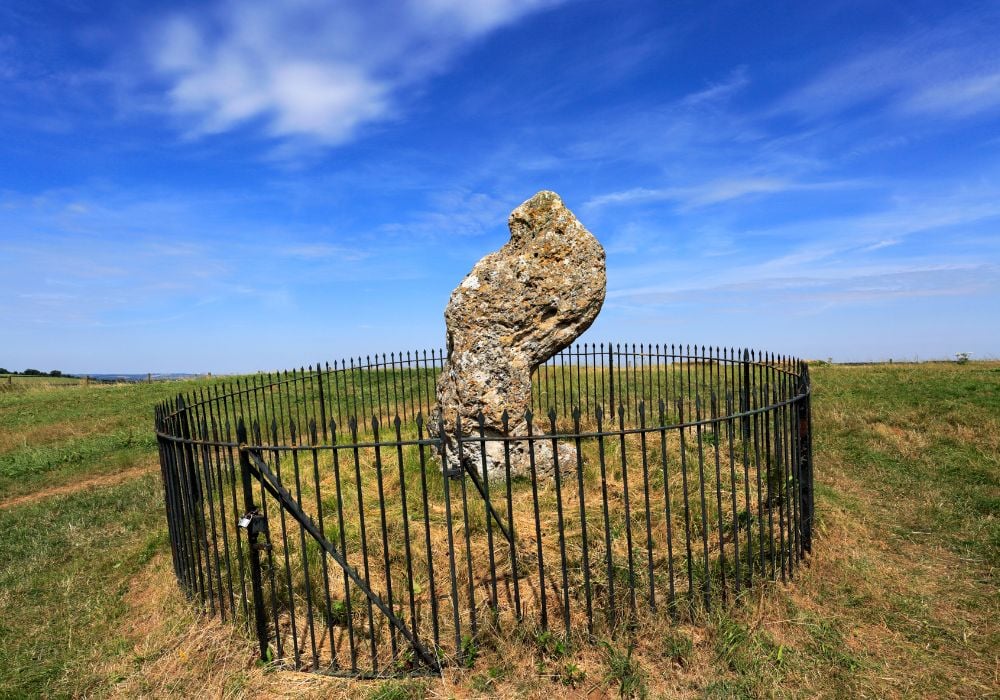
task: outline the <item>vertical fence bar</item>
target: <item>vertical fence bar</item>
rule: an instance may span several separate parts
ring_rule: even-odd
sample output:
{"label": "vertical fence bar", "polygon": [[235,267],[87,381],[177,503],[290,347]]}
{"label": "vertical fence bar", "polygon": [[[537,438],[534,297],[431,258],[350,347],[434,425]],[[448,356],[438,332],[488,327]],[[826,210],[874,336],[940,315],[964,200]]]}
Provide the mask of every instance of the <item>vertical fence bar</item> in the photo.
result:
{"label": "vertical fence bar", "polygon": [[604,522],[605,546],[605,560],[607,579],[608,598],[607,613],[609,627],[613,630],[615,623],[613,560],[610,520],[605,443],[604,439],[603,410],[601,405],[597,405],[595,410],[602,492],[602,511]]}
{"label": "vertical fence bar", "polygon": [[799,563],[801,554],[800,543],[799,492],[798,465],[798,456],[799,452],[797,428],[797,395],[798,377],[790,372],[787,378],[789,393],[793,398],[791,403],[787,408],[787,432],[789,445],[788,466],[788,509],[790,521],[790,554],[794,563],[793,567]]}
{"label": "vertical fence bar", "polygon": [[[741,420],[741,449],[744,491],[744,512],[746,516],[747,560],[747,588],[752,585],[754,565],[753,536],[753,523],[750,481],[750,438],[749,403],[747,409],[740,412],[745,416]],[[749,352],[744,349],[742,366],[744,377],[748,376],[746,369],[749,365]],[[745,384],[741,384],[740,391],[744,391]]]}
{"label": "vertical fence bar", "polygon": [[668,581],[668,607],[672,616],[676,614],[676,597],[674,573],[672,527],[672,511],[669,480],[667,438],[667,421],[665,401],[661,398],[658,402],[658,410],[661,462],[664,491],[667,549]]}
{"label": "vertical fence bar", "polygon": [[540,620],[543,631],[547,631],[548,627],[547,602],[545,583],[543,547],[539,505],[537,465],[535,455],[535,441],[533,433],[533,413],[529,410],[525,415],[528,450],[532,492],[532,496],[536,541],[536,551],[538,571],[538,587],[540,602]]}
{"label": "vertical fence bar", "polygon": [[227,583],[229,596],[229,604],[231,616],[235,619],[236,613],[234,586],[232,571],[233,562],[228,532],[230,522],[227,516],[225,503],[226,497],[224,485],[225,481],[222,466],[222,460],[219,431],[213,409],[211,413],[211,421],[212,439],[214,443],[214,456],[215,474],[220,512],[220,528],[222,532],[224,557],[226,564]]}
{"label": "vertical fence bar", "polygon": [[[226,457],[226,475],[229,481],[230,489],[229,495],[231,499],[233,518],[239,511],[239,504],[236,489],[237,476],[235,471],[238,458],[234,460],[231,427],[227,419],[225,423],[225,439],[228,444],[225,449]],[[249,607],[249,600],[246,587],[246,568],[243,550],[243,543],[241,537],[241,528],[237,527],[234,532],[241,593],[241,607],[248,626],[250,620]]]}
{"label": "vertical fence bar", "polygon": [[453,511],[451,503],[451,483],[452,475],[447,452],[445,426],[443,416],[439,418],[437,435],[439,442],[439,452],[441,463],[444,495],[450,577],[454,632],[455,638],[455,653],[457,657],[461,653],[462,645],[459,596],[457,586],[457,568],[455,560],[455,549],[453,525]]}
{"label": "vertical fence bar", "polygon": [[[326,536],[323,501],[321,494],[318,451],[317,446],[318,441],[317,426],[315,421],[311,421],[309,427],[310,451],[313,469],[313,480],[319,529],[321,537],[325,540]],[[325,607],[324,612],[326,623],[328,642],[330,650],[333,668],[339,668],[336,648],[334,642],[332,598],[330,588],[327,554],[324,550],[320,558],[323,581]],[[322,387],[322,375],[319,375],[320,385]],[[324,426],[323,431],[325,443],[326,430]],[[346,557],[346,551],[342,550],[342,556]]]}
{"label": "vertical fence bar", "polygon": [[[349,422],[354,469],[356,484],[357,507],[360,532],[360,539],[364,576],[364,581],[370,585],[371,579],[368,552],[368,544],[367,533],[364,516],[365,512],[363,490],[363,483],[360,464],[360,453],[358,433],[358,424],[356,418],[352,417]],[[378,666],[373,606],[370,597],[366,597],[366,605],[369,630],[369,645],[373,672],[378,672]]]}
{"label": "vertical fence bar", "polygon": [[685,435],[686,429],[684,422],[683,399],[677,398],[677,405],[680,424],[679,429],[679,447],[684,509],[685,537],[689,604],[693,602],[694,596],[693,565],[691,534],[691,525],[687,468],[686,442]]}
{"label": "vertical fence bar", "polygon": [[811,553],[813,512],[813,484],[811,438],[811,423],[808,367],[804,362],[799,379],[798,428],[800,449],[799,460],[799,471],[801,484],[800,491],[800,515],[802,522],[802,547],[805,552]]}
{"label": "vertical fence bar", "polygon": [[633,544],[627,461],[625,430],[625,406],[619,402],[618,410],[620,458],[623,486],[622,484],[625,515],[625,523],[630,611],[632,620],[635,621],[637,614]]}
{"label": "vertical fence bar", "polygon": [[[511,573],[513,581],[513,591],[515,614],[517,621],[522,620],[522,615],[519,580],[519,570],[516,529],[513,508],[512,479],[510,453],[510,442],[506,439],[503,444],[504,448],[504,472],[506,491],[508,523],[510,534],[510,553]],[[504,435],[509,435],[509,413],[504,409],[501,418]]]}
{"label": "vertical fence bar", "polygon": [[755,390],[751,392],[751,405],[754,410],[752,418],[753,447],[753,460],[755,469],[758,536],[758,552],[761,578],[766,577],[767,562],[765,555],[765,530],[764,515],[763,478],[761,474],[761,405],[760,392],[755,388],[762,383],[755,354],[752,350],[751,357],[753,364],[754,384]]}
{"label": "vertical fence bar", "polygon": [[[164,489],[164,504],[171,550],[172,562],[175,574],[179,573],[180,568],[179,553],[179,542],[176,524],[174,519],[175,511],[171,491],[171,482],[173,478],[172,470],[167,461],[166,452],[167,438],[158,435],[157,440],[161,473]],[[161,423],[163,407],[156,407],[156,432],[164,431]]]}
{"label": "vertical fence bar", "polygon": [[399,477],[400,498],[402,506],[402,518],[404,541],[404,553],[408,596],[413,639],[418,639],[416,607],[414,585],[414,580],[410,534],[408,503],[404,465],[401,428],[401,421],[398,413],[393,420],[396,443],[397,464]]}
{"label": "vertical fence bar", "polygon": [[564,518],[561,483],[561,471],[558,458],[558,445],[556,435],[557,431],[556,422],[556,412],[554,408],[549,411],[552,457],[552,466],[555,484],[557,511],[557,526],[562,574],[563,602],[563,613],[565,632],[568,639],[570,632],[568,573],[565,536]]}
{"label": "vertical fence bar", "polygon": [[490,477],[486,452],[485,415],[480,411],[477,417],[481,465],[483,485],[483,492],[486,527],[490,574],[490,604],[495,620],[498,613],[498,602],[496,568],[492,520],[492,505],[490,497]]}
{"label": "vertical fence bar", "polygon": [[254,504],[250,461],[247,452],[247,430],[242,417],[237,424],[237,440],[239,444],[239,460],[245,512],[251,519],[247,529],[248,554],[256,631],[261,661],[268,662],[268,623],[265,610],[260,555],[259,529],[253,526],[253,516],[260,517],[257,508]]}
{"label": "vertical fence bar", "polygon": [[647,449],[645,402],[641,399],[638,406],[640,445],[643,481],[643,490],[645,510],[646,547],[647,551],[647,575],[649,591],[649,605],[652,610],[656,610],[655,595],[653,549],[652,524],[649,471]]}
{"label": "vertical fence bar", "polygon": [[432,631],[435,649],[441,649],[438,613],[438,606],[435,580],[430,523],[430,511],[428,497],[424,435],[424,424],[422,414],[418,413],[416,417],[420,474],[421,492],[422,500],[426,557],[428,573]]}
{"label": "vertical fence bar", "polygon": [[[742,367],[742,381],[740,387],[740,411],[745,414],[749,414],[750,406],[751,368],[749,350],[744,349]],[[750,419],[749,415],[745,415],[742,420],[742,430],[745,440],[748,439],[750,431]]]}
{"label": "vertical fence bar", "polygon": [[[763,446],[765,469],[765,483],[766,489],[765,504],[768,520],[770,579],[776,581],[775,546],[773,476],[771,428],[770,419],[774,409],[768,408],[771,390],[769,376],[765,376],[764,382],[761,388],[762,396],[761,404],[765,407],[761,417],[761,422],[763,429]],[[766,365],[764,371],[765,375],[770,375],[770,370]]]}
{"label": "vertical fence bar", "polygon": [[797,535],[798,523],[796,498],[797,490],[795,471],[796,467],[795,461],[797,452],[795,432],[795,422],[796,412],[794,398],[797,394],[796,387],[796,378],[792,373],[794,361],[790,360],[786,369],[785,384],[786,398],[789,402],[785,408],[786,462],[786,516],[788,520],[789,554],[790,575],[794,580],[794,569],[798,562],[798,546]]}
{"label": "vertical fence bar", "polygon": [[573,409],[577,474],[582,553],[582,565],[588,632],[593,635],[593,614],[590,575],[589,542],[587,530],[587,520],[585,498],[583,459],[581,440],[581,412],[578,406]]}
{"label": "vertical fence bar", "polygon": [[[330,437],[335,485],[336,504],[341,551],[345,561],[348,561],[347,552],[344,515],[344,506],[338,442],[337,423],[331,420],[330,427]],[[352,599],[349,578],[346,567],[343,572],[344,603],[347,621],[348,640],[351,670],[357,673],[357,653],[353,621]]]}
{"label": "vertical fence bar", "polygon": [[608,353],[607,357],[608,361],[608,414],[612,420],[615,413],[615,371],[613,346],[610,342],[608,345]]}
{"label": "vertical fence bar", "polygon": [[[296,669],[301,668],[301,650],[294,601],[294,585],[292,579],[290,547],[288,541],[288,529],[284,506],[279,502],[277,505],[281,530],[281,538],[288,606],[288,611],[293,650],[293,658]],[[280,489],[285,489],[282,477],[280,449],[272,448],[271,454],[273,459],[274,471],[277,482],[276,486]],[[271,425],[272,445],[279,445],[277,424],[272,421]],[[294,418],[289,418],[289,428],[294,434],[295,428]],[[278,628],[278,617],[274,621]]]}
{"label": "vertical fence bar", "polygon": [[[303,568],[307,614],[306,618],[310,644],[310,650],[312,654],[312,666],[314,670],[318,667],[318,654],[316,640],[313,611],[313,597],[307,550],[305,529],[298,523],[301,559]],[[302,504],[302,494],[299,459],[297,447],[299,443],[299,436],[295,422],[290,425],[290,435],[293,449],[291,451],[295,492],[295,500],[301,510]],[[294,607],[294,594],[290,601],[290,607]],[[285,545],[287,552],[288,544],[286,540]]]}
{"label": "vertical fence bar", "polygon": [[696,432],[698,460],[700,501],[704,567],[703,598],[706,610],[711,610],[711,587],[709,549],[709,518],[706,494],[704,463],[703,434],[701,400],[699,395],[695,403]]}
{"label": "vertical fence bar", "polygon": [[[165,491],[167,503],[168,523],[172,523],[172,548],[175,553],[175,573],[185,593],[190,594],[187,574],[188,568],[188,552],[185,531],[186,526],[180,492],[180,480],[177,467],[173,440],[161,439],[162,458],[164,462],[164,470],[168,477],[165,482]],[[171,430],[165,424],[164,430]]]}
{"label": "vertical fence bar", "polygon": [[738,494],[738,488],[736,480],[735,437],[735,429],[733,415],[734,410],[733,393],[727,389],[726,396],[726,432],[728,452],[729,471],[731,492],[730,496],[732,511],[733,558],[734,563],[733,580],[734,595],[739,596],[741,588],[741,566],[739,544],[740,540],[739,527]]}
{"label": "vertical fence bar", "polygon": [[221,567],[221,559],[218,544],[218,530],[215,511],[211,453],[210,453],[207,420],[202,416],[200,422],[199,432],[202,472],[204,491],[207,496],[207,505],[211,530],[212,541],[211,553],[214,558],[214,564],[217,589],[216,597],[218,604],[221,619],[225,621],[225,594],[223,586]]}
{"label": "vertical fence bar", "polygon": [[[271,618],[273,622],[277,658],[284,658],[284,646],[279,623],[280,619],[278,605],[278,599],[275,561],[268,523],[267,497],[263,480],[258,478],[260,498],[259,512],[263,519],[261,522],[265,525],[260,533],[264,535],[264,542],[260,548],[267,553],[267,564],[266,568],[270,590]],[[253,428],[253,441],[260,446],[263,442],[260,425],[254,421]],[[263,459],[263,451],[260,458]]]}
{"label": "vertical fence bar", "polygon": [[[319,426],[322,432],[323,440],[325,442],[327,438],[327,418],[326,395],[329,391],[324,391],[324,378],[329,379],[329,366],[327,363],[325,371],[321,369],[320,363],[316,363],[316,374],[318,389],[319,413]],[[312,425],[316,424],[314,419]]]}
{"label": "vertical fence bar", "polygon": [[726,581],[726,563],[724,537],[724,515],[722,497],[722,481],[720,447],[721,438],[720,433],[718,399],[714,386],[710,395],[711,422],[713,439],[713,448],[715,468],[716,498],[719,552],[720,587],[723,605],[728,602]]}
{"label": "vertical fence bar", "polygon": [[469,512],[469,503],[467,493],[465,465],[465,457],[463,447],[463,436],[461,424],[461,416],[457,414],[455,422],[455,440],[457,444],[457,477],[459,478],[463,517],[463,531],[465,544],[468,602],[471,638],[475,639],[478,631],[472,552]]}
{"label": "vertical fence bar", "polygon": [[195,553],[198,592],[202,603],[209,602],[212,613],[214,614],[214,598],[211,586],[211,575],[203,502],[203,490],[196,465],[194,448],[191,439],[190,416],[190,399],[179,398],[180,409],[178,415],[183,442],[180,447],[183,467],[182,474],[186,488],[188,511],[192,516],[192,547]]}
{"label": "vertical fence bar", "polygon": [[776,386],[772,391],[772,402],[776,407],[773,411],[773,425],[776,461],[775,466],[777,486],[778,515],[779,531],[779,558],[781,581],[785,583],[787,574],[786,568],[787,564],[786,555],[786,523],[785,514],[786,500],[784,492],[785,479],[784,440],[783,429],[785,424],[784,417],[784,407],[779,405],[779,392]]}
{"label": "vertical fence bar", "polygon": [[[392,581],[392,573],[389,549],[389,540],[383,477],[383,466],[381,453],[380,430],[380,422],[378,416],[373,413],[371,421],[374,450],[378,499],[378,507],[380,516],[381,534],[385,580],[387,595],[387,604],[390,610],[395,611]],[[396,659],[398,655],[397,631],[394,625],[390,625],[390,641],[392,658]]]}

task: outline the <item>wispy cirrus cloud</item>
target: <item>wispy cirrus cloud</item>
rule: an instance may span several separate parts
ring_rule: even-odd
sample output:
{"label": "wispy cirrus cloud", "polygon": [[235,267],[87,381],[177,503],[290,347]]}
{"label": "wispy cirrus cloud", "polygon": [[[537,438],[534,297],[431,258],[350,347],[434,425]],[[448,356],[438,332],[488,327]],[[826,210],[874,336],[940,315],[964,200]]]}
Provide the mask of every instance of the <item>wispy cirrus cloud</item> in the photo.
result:
{"label": "wispy cirrus cloud", "polygon": [[[290,307],[296,299],[288,287],[294,269],[298,282],[370,274],[359,270],[366,265],[377,267],[381,262],[363,239],[349,245],[332,242],[333,235],[324,229],[254,220],[251,214],[240,220],[219,220],[212,212],[243,203],[241,194],[220,192],[199,195],[165,190],[148,191],[104,186],[55,189],[31,195],[0,191],[0,218],[4,220],[0,261],[7,273],[0,280],[0,320],[12,323],[101,325],[133,323],[136,309],[143,309],[154,319],[178,319],[177,313],[159,314],[158,309],[178,306],[180,315],[194,315],[197,308],[240,300],[269,309]],[[269,275],[258,274],[265,259]]]}
{"label": "wispy cirrus cloud", "polygon": [[496,196],[457,188],[440,191],[431,197],[427,208],[414,212],[411,217],[404,221],[386,224],[380,227],[380,231],[392,235],[416,236],[427,239],[445,239],[480,235],[488,230],[503,226],[512,207],[511,203]]}
{"label": "wispy cirrus cloud", "polygon": [[588,208],[597,208],[612,205],[628,205],[653,202],[675,201],[682,209],[691,209],[725,202],[749,196],[773,194],[796,191],[821,191],[863,186],[862,182],[844,181],[798,182],[781,177],[750,176],[741,178],[726,178],[696,185],[658,188],[647,188],[641,187],[594,196],[584,204]]}
{"label": "wispy cirrus cloud", "polygon": [[911,115],[955,119],[991,112],[1000,108],[1000,46],[995,39],[1000,29],[1000,14],[995,11],[955,16],[946,21],[892,37],[875,47],[856,49],[849,58],[833,65],[787,95],[773,106],[772,114],[791,112],[810,118],[835,116],[860,106],[881,108],[897,115]]}
{"label": "wispy cirrus cloud", "polygon": [[711,83],[707,87],[687,95],[680,100],[679,104],[684,107],[691,108],[707,104],[715,104],[724,101],[743,90],[750,84],[747,68],[744,64],[736,68],[723,80]]}
{"label": "wispy cirrus cloud", "polygon": [[334,259],[346,262],[358,261],[370,256],[370,251],[353,247],[320,243],[303,243],[285,246],[277,251],[280,255],[306,261],[325,260]]}
{"label": "wispy cirrus cloud", "polygon": [[862,265],[842,265],[811,275],[796,274],[765,276],[739,281],[724,281],[717,284],[702,284],[687,282],[655,287],[608,291],[609,303],[637,308],[667,307],[686,302],[710,303],[717,311],[743,307],[758,311],[771,303],[779,305],[786,311],[815,314],[834,307],[915,298],[968,296],[1000,293],[1000,266],[993,264],[938,264],[920,262],[877,267]]}
{"label": "wispy cirrus cloud", "polygon": [[[932,199],[920,191],[898,196],[881,211],[802,221],[765,228],[730,231],[730,238],[741,243],[732,251],[741,257],[721,266],[701,249],[702,236],[680,261],[644,261],[618,269],[609,285],[608,300],[629,306],[662,305],[716,295],[721,301],[742,293],[751,304],[780,300],[808,301],[836,304],[896,298],[991,294],[1000,294],[1000,267],[995,262],[1000,251],[1000,236],[991,243],[980,239],[964,247],[960,242],[967,231],[974,235],[1000,225],[1000,211],[996,188],[984,187],[977,190],[946,193]],[[648,249],[648,237],[638,249]]]}
{"label": "wispy cirrus cloud", "polygon": [[411,0],[407,2],[325,2],[306,0],[294,3],[242,3],[230,0],[215,9],[183,12],[162,20],[151,33],[149,52],[154,75],[165,85],[167,107],[183,121],[190,135],[218,133],[249,124],[258,125],[266,135],[281,138],[299,138],[329,146],[348,141],[362,126],[398,116],[402,93],[446,68],[454,55],[470,42],[533,11],[556,4],[561,0]]}

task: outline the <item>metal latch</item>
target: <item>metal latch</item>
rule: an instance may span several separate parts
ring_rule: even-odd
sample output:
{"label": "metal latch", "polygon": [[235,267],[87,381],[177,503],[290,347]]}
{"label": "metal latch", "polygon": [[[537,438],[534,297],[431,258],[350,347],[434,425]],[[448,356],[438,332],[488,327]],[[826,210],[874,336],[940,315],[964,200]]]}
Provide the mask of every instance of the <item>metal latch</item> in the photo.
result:
{"label": "metal latch", "polygon": [[[246,530],[252,541],[255,541],[257,535],[264,534],[265,538],[268,534],[267,519],[259,510],[254,509],[241,517],[237,524],[239,528]],[[256,548],[260,550],[266,550],[270,549],[270,544],[266,541],[255,543]]]}

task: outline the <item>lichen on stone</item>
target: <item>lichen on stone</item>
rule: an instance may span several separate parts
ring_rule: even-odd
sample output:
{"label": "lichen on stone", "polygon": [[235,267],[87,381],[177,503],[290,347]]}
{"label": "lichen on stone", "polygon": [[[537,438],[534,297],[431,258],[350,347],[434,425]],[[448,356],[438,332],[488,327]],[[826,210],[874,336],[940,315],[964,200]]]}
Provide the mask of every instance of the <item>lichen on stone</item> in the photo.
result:
{"label": "lichen on stone", "polygon": [[[479,435],[481,414],[484,435],[491,438],[526,435],[525,413],[530,409],[532,374],[538,366],[576,340],[593,322],[602,307],[606,291],[605,249],[552,191],[541,191],[515,209],[509,217],[510,240],[499,250],[482,258],[452,293],[445,312],[448,355],[436,387],[437,403],[429,425],[435,436],[443,423],[448,468],[459,467],[455,437],[458,424],[463,435]],[[490,479],[506,472],[503,441],[487,441],[484,450]],[[528,472],[528,450],[525,441],[509,442],[512,475]],[[537,470],[542,473],[551,472],[554,461],[550,443],[536,442],[533,448]],[[477,444],[465,445],[466,457],[479,472],[483,456]],[[557,456],[561,469],[575,465],[571,446],[561,446]],[[505,411],[509,418],[505,431],[503,417]]]}

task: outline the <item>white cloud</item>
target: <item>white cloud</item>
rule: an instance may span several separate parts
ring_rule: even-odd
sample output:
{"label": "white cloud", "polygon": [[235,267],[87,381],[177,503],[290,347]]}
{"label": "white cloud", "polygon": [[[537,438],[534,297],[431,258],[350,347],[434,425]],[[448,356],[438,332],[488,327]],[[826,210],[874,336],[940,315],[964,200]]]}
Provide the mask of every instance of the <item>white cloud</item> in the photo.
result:
{"label": "white cloud", "polygon": [[465,33],[474,34],[487,32],[515,18],[551,3],[541,0],[476,0],[472,3],[468,0],[417,0],[413,5],[413,9],[430,23],[457,23]]}
{"label": "white cloud", "polygon": [[168,109],[185,119],[190,135],[223,132],[248,123],[260,123],[269,136],[301,138],[331,146],[351,139],[363,125],[398,116],[401,92],[445,69],[454,54],[476,38],[559,0],[411,0],[401,3],[355,1],[332,3],[304,0],[293,3],[251,4],[228,0],[209,12],[178,14],[157,25],[150,46],[153,72],[165,81]]}
{"label": "white cloud", "polygon": [[510,202],[484,193],[455,189],[440,192],[431,197],[430,208],[416,213],[406,222],[385,224],[381,229],[384,233],[408,236],[417,236],[432,239],[463,237],[480,235],[491,229],[498,229],[506,223],[509,212],[513,207]]}
{"label": "white cloud", "polygon": [[706,104],[723,102],[749,85],[746,66],[739,66],[731,72],[729,76],[723,81],[714,83],[699,91],[687,95],[681,100],[680,104],[687,107],[694,107]]}
{"label": "white cloud", "polygon": [[1000,22],[995,14],[982,13],[973,17],[957,16],[948,21],[890,40],[875,48],[859,51],[784,98],[775,107],[772,113],[793,112],[809,117],[833,116],[860,105],[879,105],[896,114],[958,119],[996,110],[1000,105],[1000,47],[996,40]]}
{"label": "white cloud", "polygon": [[[742,262],[720,265],[703,251],[703,234],[698,230],[691,237],[696,251],[681,259],[649,256],[631,266],[619,267],[609,283],[608,299],[623,303],[656,305],[695,297],[712,289],[729,296],[739,290],[795,288],[799,299],[809,287],[826,287],[825,295],[859,299],[870,291],[874,297],[911,296],[950,294],[944,281],[955,278],[954,289],[966,290],[969,294],[998,289],[997,238],[963,243],[961,236],[989,229],[991,222],[1000,221],[996,188],[985,187],[974,190],[962,190],[935,198],[922,191],[894,197],[882,211],[825,219],[803,220],[764,229],[739,229],[728,232],[738,244]],[[863,286],[878,278],[903,280],[912,274],[917,279],[943,282],[878,292]],[[671,239],[671,245],[681,245],[681,239]],[[983,287],[975,280],[981,272]]]}
{"label": "white cloud", "polygon": [[780,304],[786,311],[808,307],[814,312],[846,304],[861,304],[894,299],[995,294],[1000,290],[1000,267],[990,264],[935,264],[926,262],[884,266],[844,265],[818,271],[804,270],[799,274],[773,275],[703,284],[688,282],[646,288],[609,290],[608,297],[612,303],[652,308],[696,300],[702,303],[710,302],[717,311],[731,306],[745,306],[759,310],[766,304]]}
{"label": "white cloud", "polygon": [[293,245],[280,250],[279,254],[289,257],[305,260],[337,260],[343,262],[352,262],[364,259],[370,256],[370,251],[363,249],[356,249],[343,246],[320,243],[306,243],[298,245]]}
{"label": "white cloud", "polygon": [[1000,71],[991,73],[974,75],[956,80],[937,83],[922,87],[909,96],[903,106],[909,111],[950,114],[956,116],[968,116],[1000,107]]}
{"label": "white cloud", "polygon": [[642,187],[599,195],[587,201],[584,206],[590,208],[597,208],[609,205],[633,204],[662,201],[672,201],[678,203],[682,208],[689,209],[720,203],[752,195],[773,194],[792,191],[828,190],[855,187],[860,183],[845,181],[815,182],[797,182],[783,178],[759,176],[747,176],[749,177],[720,179],[696,185],[659,188],[646,188]]}

